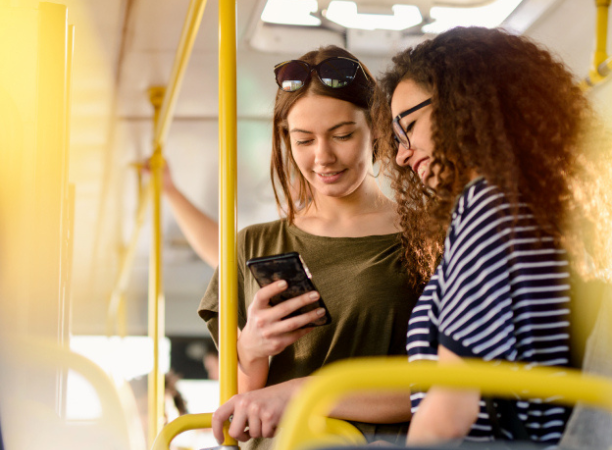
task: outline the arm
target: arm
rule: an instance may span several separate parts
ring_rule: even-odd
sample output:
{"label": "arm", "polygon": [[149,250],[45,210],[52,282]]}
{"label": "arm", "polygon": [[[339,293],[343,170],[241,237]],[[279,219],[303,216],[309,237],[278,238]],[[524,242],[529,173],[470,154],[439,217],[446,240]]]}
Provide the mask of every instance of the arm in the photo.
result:
{"label": "arm", "polygon": [[407,422],[411,420],[411,408],[410,393],[406,392],[393,392],[389,393],[365,393],[352,395],[342,400],[330,413],[330,417],[339,419],[378,424],[389,424]]}
{"label": "arm", "polygon": [[183,232],[189,243],[201,259],[212,267],[216,267],[218,264],[219,253],[218,236],[218,223],[197,208],[172,184],[168,186],[164,182],[164,191],[180,228]]}
{"label": "arm", "polygon": [[[240,441],[246,441],[251,438],[266,437],[273,437],[288,403],[296,394],[309,377],[305,377],[291,380],[261,389],[237,395],[221,406],[213,415],[212,425],[215,437],[219,443],[223,443],[223,424],[232,416],[232,420],[228,431],[230,436]],[[410,419],[410,404],[409,395],[399,395],[391,394],[365,394],[352,396],[341,402],[331,413],[330,417],[374,423],[397,423],[406,421]]]}
{"label": "arm", "polygon": [[[432,387],[420,404],[418,410],[415,414],[410,427],[407,440],[407,445],[425,445],[463,438],[468,434],[473,423],[477,420],[479,409],[480,392],[472,390],[455,390],[438,387]],[[463,359],[441,345],[438,348],[439,364],[464,364]]]}
{"label": "arm", "polygon": [[[165,195],[169,202],[175,218],[180,228],[191,246],[201,259],[212,267],[218,266],[219,251],[218,238],[218,223],[194,206],[174,184],[171,172],[168,164],[166,160],[163,169],[162,187]],[[147,160],[142,167],[144,171],[149,172],[149,161]]]}
{"label": "arm", "polygon": [[310,292],[283,302],[275,306],[270,306],[270,299],[287,288],[287,283],[282,280],[263,287],[257,292],[247,312],[247,323],[238,335],[237,349],[239,365],[239,392],[244,392],[262,388],[266,385],[269,367],[269,357],[278,354],[301,337],[311,332],[315,328],[301,328],[309,323],[316,321],[326,310],[320,308],[291,318],[283,319],[291,313],[305,306],[318,300],[319,296],[318,292]]}

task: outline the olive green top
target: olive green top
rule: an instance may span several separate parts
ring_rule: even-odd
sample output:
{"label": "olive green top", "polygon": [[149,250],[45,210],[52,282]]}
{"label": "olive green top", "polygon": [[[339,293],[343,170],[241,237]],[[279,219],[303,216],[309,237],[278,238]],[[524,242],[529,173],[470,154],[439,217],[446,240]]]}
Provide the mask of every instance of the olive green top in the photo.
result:
{"label": "olive green top", "polygon": [[[331,324],[317,328],[288,347],[278,355],[271,357],[267,385],[272,385],[292,379],[307,376],[326,364],[346,358],[385,355],[406,355],[405,349],[408,319],[418,297],[408,285],[406,272],[400,261],[401,249],[399,234],[358,237],[326,237],[309,234],[283,220],[246,227],[238,235],[238,324],[241,329],[245,326],[248,308],[259,287],[245,263],[247,259],[295,251],[300,253],[312,275],[312,279],[327,307],[332,319]],[[218,334],[218,271],[216,271],[200,304],[198,313],[206,322],[216,343]],[[356,423],[357,427],[370,439],[381,433],[396,435],[399,443],[404,443],[407,428],[405,424],[386,426]],[[251,442],[248,448],[270,448],[269,442]]]}

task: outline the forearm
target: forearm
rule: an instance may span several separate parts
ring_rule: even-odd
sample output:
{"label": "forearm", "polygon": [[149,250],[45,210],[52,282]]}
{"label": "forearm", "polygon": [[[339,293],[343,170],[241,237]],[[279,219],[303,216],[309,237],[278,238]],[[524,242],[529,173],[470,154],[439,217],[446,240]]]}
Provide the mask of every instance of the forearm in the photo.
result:
{"label": "forearm", "polygon": [[170,187],[164,191],[176,219],[180,227],[188,241],[197,254],[208,264],[214,268],[218,265],[218,223],[212,219],[197,208],[175,187]]}
{"label": "forearm", "polygon": [[269,368],[268,360],[258,360],[251,363],[250,365],[244,364],[239,361],[238,368],[238,392],[242,393],[262,388],[266,386]]}
{"label": "forearm", "polygon": [[241,331],[238,330],[237,350],[238,362],[238,392],[241,393],[263,388],[266,384],[269,371],[269,357],[253,357],[248,350],[248,346],[245,346],[241,338]]}
{"label": "forearm", "polygon": [[432,387],[421,402],[418,410],[415,414],[409,430],[407,444],[416,445],[425,445],[464,438],[470,431],[472,425],[478,417],[480,395],[478,391],[469,390],[463,391]]}
{"label": "forearm", "polygon": [[330,416],[335,418],[362,422],[388,424],[406,422],[411,420],[411,409],[410,394],[406,392],[379,393],[365,393],[352,395],[342,400],[332,411]]}

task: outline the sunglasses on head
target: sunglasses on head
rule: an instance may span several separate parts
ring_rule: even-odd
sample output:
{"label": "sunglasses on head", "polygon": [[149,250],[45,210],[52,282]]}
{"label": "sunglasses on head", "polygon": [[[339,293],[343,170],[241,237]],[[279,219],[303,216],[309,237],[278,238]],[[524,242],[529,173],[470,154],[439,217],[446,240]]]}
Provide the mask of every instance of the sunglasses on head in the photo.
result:
{"label": "sunglasses on head", "polygon": [[274,69],[277,84],[283,91],[292,92],[296,91],[303,87],[309,80],[312,72],[315,71],[320,81],[325,85],[331,88],[342,88],[348,86],[354,81],[358,69],[361,68],[367,81],[368,78],[363,67],[359,61],[355,59],[343,57],[330,57],[313,66],[303,61],[297,60],[286,61],[276,65]]}

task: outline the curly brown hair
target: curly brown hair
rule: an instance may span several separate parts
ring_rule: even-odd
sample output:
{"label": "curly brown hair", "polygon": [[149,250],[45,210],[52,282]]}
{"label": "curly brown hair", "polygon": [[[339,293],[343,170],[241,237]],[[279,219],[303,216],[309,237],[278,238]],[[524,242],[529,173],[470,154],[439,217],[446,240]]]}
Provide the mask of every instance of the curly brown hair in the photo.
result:
{"label": "curly brown hair", "polygon": [[[368,125],[372,127],[372,112],[374,95],[376,88],[376,81],[365,65],[361,63],[361,69],[358,69],[355,78],[348,86],[341,88],[331,88],[325,85],[315,76],[311,76],[309,81],[305,86],[294,92],[287,92],[279,89],[275,101],[273,121],[273,134],[271,168],[272,185],[277,206],[287,217],[289,224],[293,222],[296,212],[309,205],[313,198],[313,194],[310,186],[299,170],[293,158],[290,143],[287,119],[290,110],[297,101],[306,96],[326,96],[349,102],[364,112]],[[332,45],[307,53],[297,59],[313,66],[331,57],[343,57],[357,59],[345,49]],[[293,177],[297,179],[297,195],[292,191]],[[373,162],[377,159],[376,145],[373,145]]]}
{"label": "curly brown hair", "polygon": [[[380,102],[376,115],[376,123],[385,139],[380,139],[381,149],[391,174],[402,225],[406,259],[414,273],[413,282],[420,285],[431,276],[441,252],[446,231],[450,223],[455,199],[469,181],[470,173],[477,172],[502,191],[517,212],[519,197],[531,206],[541,232],[553,237],[560,246],[566,244],[565,213],[574,209],[571,182],[577,172],[577,150],[585,118],[591,114],[588,103],[566,66],[549,52],[527,38],[496,29],[458,27],[395,55],[391,69],[383,75],[379,83],[387,102]],[[398,84],[409,78],[432,95],[432,138],[434,146],[432,169],[436,166],[439,180],[435,191],[427,188],[410,168],[400,168],[395,162],[397,147],[392,138],[389,102]]]}

